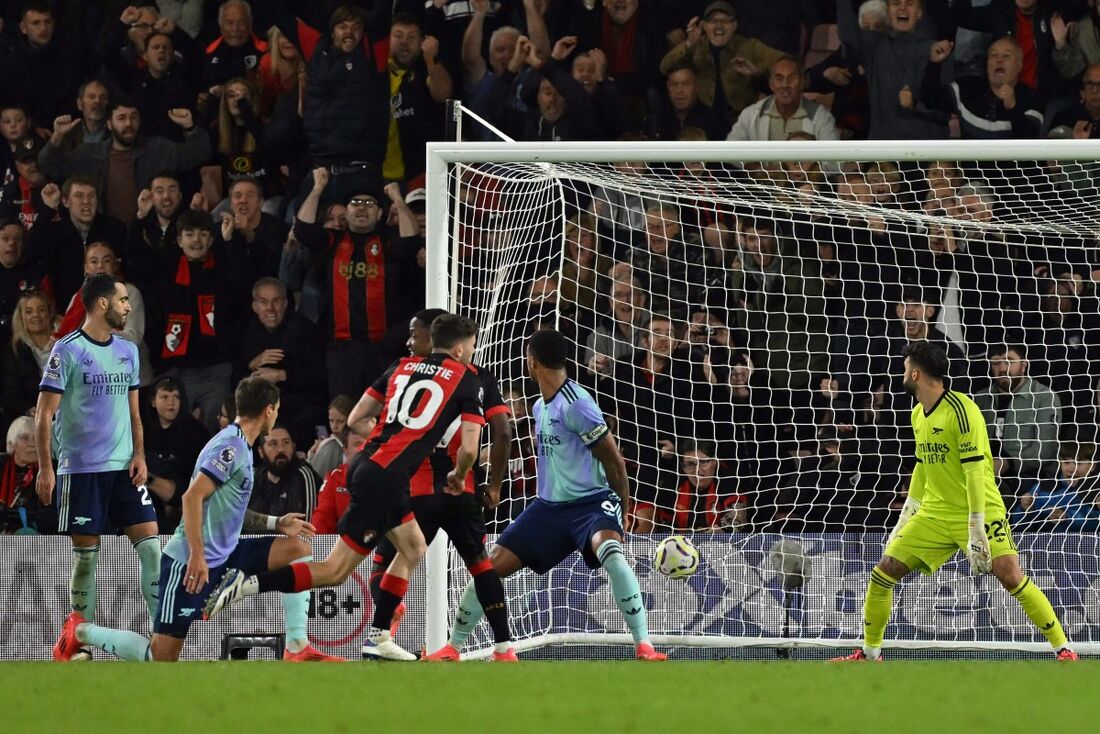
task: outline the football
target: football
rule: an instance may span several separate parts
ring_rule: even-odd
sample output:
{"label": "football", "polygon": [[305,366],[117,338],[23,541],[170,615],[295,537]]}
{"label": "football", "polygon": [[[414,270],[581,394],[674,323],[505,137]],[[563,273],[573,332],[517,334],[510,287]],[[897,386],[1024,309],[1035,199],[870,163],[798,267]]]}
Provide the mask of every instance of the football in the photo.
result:
{"label": "football", "polygon": [[662,540],[658,545],[654,560],[655,567],[664,575],[671,578],[682,578],[692,575],[698,569],[700,558],[699,551],[689,538],[679,535],[675,535]]}

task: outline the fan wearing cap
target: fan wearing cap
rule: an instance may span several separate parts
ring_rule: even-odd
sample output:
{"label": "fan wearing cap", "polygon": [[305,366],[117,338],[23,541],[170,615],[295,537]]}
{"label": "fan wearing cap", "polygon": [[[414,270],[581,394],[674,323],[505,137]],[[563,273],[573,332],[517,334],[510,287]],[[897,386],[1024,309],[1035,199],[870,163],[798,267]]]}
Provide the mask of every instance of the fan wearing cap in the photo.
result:
{"label": "fan wearing cap", "polygon": [[42,197],[42,190],[48,181],[36,163],[39,146],[35,145],[32,138],[28,138],[14,150],[13,176],[0,190],[0,219],[17,219],[28,232],[34,225],[40,214],[52,215],[56,213],[48,207]]}
{"label": "fan wearing cap", "polygon": [[300,244],[322,258],[323,303],[327,314],[326,330],[329,341],[327,352],[328,385],[330,396],[342,394],[358,395],[377,377],[400,352],[411,310],[404,293],[406,286],[403,274],[414,261],[421,244],[416,219],[407,206],[398,206],[399,228],[396,234],[385,224],[383,204],[380,195],[369,190],[356,192],[347,201],[347,231],[327,230],[317,221],[320,198],[331,176],[327,168],[314,168],[312,189],[299,208],[294,227],[295,235]]}
{"label": "fan wearing cap", "polygon": [[756,84],[784,54],[756,39],[749,39],[737,34],[737,22],[735,12],[730,3],[719,0],[708,5],[701,18],[692,18],[686,29],[686,39],[667,53],[661,61],[661,73],[666,75],[679,64],[690,63],[697,70],[700,99],[726,118],[727,123],[731,125],[743,109],[756,100]]}

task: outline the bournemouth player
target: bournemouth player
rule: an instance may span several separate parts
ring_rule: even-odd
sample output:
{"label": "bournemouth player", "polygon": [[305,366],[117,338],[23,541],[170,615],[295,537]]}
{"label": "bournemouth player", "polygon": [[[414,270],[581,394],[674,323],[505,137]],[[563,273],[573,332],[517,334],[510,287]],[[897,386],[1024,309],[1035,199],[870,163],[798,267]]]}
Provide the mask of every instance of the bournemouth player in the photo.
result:
{"label": "bournemouth player", "polygon": [[[42,376],[35,417],[36,441],[40,470],[37,479],[37,493],[44,505],[52,502],[57,485],[58,530],[71,536],[73,560],[70,581],[71,610],[93,619],[96,607],[96,572],[100,535],[122,527],[139,556],[141,589],[152,620],[158,606],[157,588],[161,555],[155,511],[145,483],[147,476],[139,409],[139,360],[137,346],[115,334],[124,327],[131,309],[126,286],[108,274],[88,275],[80,292],[86,315],[83,326],[54,344]],[[52,451],[55,440],[57,447],[57,465],[55,474]]]}
{"label": "bournemouth player", "polygon": [[[431,543],[439,529],[445,531],[473,577],[477,596],[493,631],[495,644],[494,659],[501,661],[517,660],[511,644],[505,596],[500,578],[495,574],[484,547],[486,529],[482,504],[492,509],[498,504],[512,439],[510,412],[500,393],[495,377],[483,367],[474,365],[483,390],[483,413],[491,429],[489,485],[481,502],[477,498],[473,471],[468,475],[465,484],[458,493],[448,489],[447,475],[454,467],[459,446],[458,435],[447,436],[417,470],[410,480],[410,505],[427,543]],[[407,345],[413,357],[427,357],[431,352],[430,327],[435,319],[448,313],[441,309],[425,309],[411,318]],[[386,384],[380,381],[366,391],[349,416],[349,425],[364,427],[382,411]],[[376,607],[381,600],[381,588],[397,553],[389,540],[383,540],[375,550],[370,581],[371,595]],[[364,657],[374,657],[374,645],[368,638],[361,649]],[[395,613],[390,635],[395,632],[404,608],[402,603]]]}
{"label": "bournemouth player", "polygon": [[[284,567],[292,562],[312,559],[310,545],[297,536],[312,536],[313,528],[301,514],[291,513],[277,518],[247,510],[253,484],[252,447],[258,438],[272,428],[278,415],[279,394],[275,385],[261,378],[246,378],[234,392],[238,419],[211,438],[199,456],[189,487],[182,499],[183,521],[165,547],[160,582],[163,594],[151,641],[136,633],[92,625],[77,612],[71,614],[54,649],[54,659],[66,661],[82,642],[128,660],[177,661],[187,634],[213,587],[229,568],[242,568],[254,572]],[[343,660],[320,653],[309,644],[307,634],[308,592],[283,595],[287,648],[282,659],[294,662]],[[239,538],[242,531],[258,534],[277,530],[288,537]]]}
{"label": "bournemouth player", "polygon": [[982,413],[968,396],[948,389],[944,383],[949,363],[942,347],[922,340],[904,347],[904,386],[918,401],[911,414],[917,459],[904,508],[877,566],[872,570],[864,607],[864,646],[841,660],[854,661],[881,660],[881,647],[892,607],[893,589],[900,580],[914,570],[930,575],[961,549],[975,574],[992,572],[1049,641],[1059,660],[1077,660],[1077,655],[1068,647],[1066,636],[1045,594],[1022,573],[1006,515],[1006,510],[995,479],[991,449]]}
{"label": "bournemouth player", "polygon": [[[491,553],[492,566],[500,577],[507,577],[526,567],[544,575],[576,549],[590,568],[603,567],[609,577],[611,590],[636,643],[636,658],[647,660],[665,660],[666,656],[655,651],[648,638],[646,610],[637,579],[623,552],[622,511],[630,502],[625,464],[598,406],[589,393],[566,375],[568,344],[562,333],[543,329],[532,336],[527,347],[528,371],[539,387],[542,396],[533,409],[537,440],[537,499],[502,533]],[[458,660],[461,648],[483,614],[472,583],[463,591],[449,644],[427,657],[431,660]]]}
{"label": "bournemouth player", "polygon": [[409,506],[409,478],[448,432],[460,435],[455,469],[448,475],[448,484],[462,487],[478,456],[482,425],[481,385],[469,364],[476,346],[477,325],[468,319],[450,314],[435,319],[430,332],[434,351],[427,357],[405,357],[387,371],[384,420],[375,427],[367,447],[354,458],[349,473],[350,505],[338,523],[340,536],[328,557],[322,562],[292,564],[287,568],[253,576],[236,570],[227,573],[206,604],[203,615],[209,618],[250,595],[272,591],[298,591],[342,584],[385,536],[399,552],[380,585],[379,598],[368,635],[375,656],[395,660],[415,660],[415,656],[399,647],[392,639],[390,629],[395,609],[402,601],[412,571],[426,552],[425,540]]}

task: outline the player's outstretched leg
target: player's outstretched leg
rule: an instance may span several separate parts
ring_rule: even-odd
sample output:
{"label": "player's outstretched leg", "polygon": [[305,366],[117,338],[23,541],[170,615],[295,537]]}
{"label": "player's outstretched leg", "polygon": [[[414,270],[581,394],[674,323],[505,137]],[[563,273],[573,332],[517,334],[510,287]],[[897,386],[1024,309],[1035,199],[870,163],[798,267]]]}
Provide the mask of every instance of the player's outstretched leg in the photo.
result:
{"label": "player's outstretched leg", "polygon": [[72,612],[66,620],[61,633],[53,649],[53,659],[60,661],[68,661],[79,651],[81,644],[91,645],[119,658],[130,661],[152,661],[149,639],[134,632],[101,627],[87,621],[76,612]]}
{"label": "player's outstretched leg", "polygon": [[992,571],[1004,587],[1021,605],[1028,617],[1050,643],[1059,661],[1070,661],[1079,659],[1069,646],[1067,637],[1045,593],[1026,576],[1020,568],[1017,555],[1012,554],[993,558]]}
{"label": "player's outstretched leg", "polygon": [[636,646],[636,655],[637,659],[656,661],[668,659],[666,655],[655,651],[649,639],[645,603],[634,571],[627,562],[624,554],[620,534],[602,531],[593,538],[597,558],[609,577],[612,593],[619,608],[623,614]]}
{"label": "player's outstretched leg", "polygon": [[893,591],[899,580],[910,572],[904,564],[889,556],[884,556],[876,566],[872,569],[865,598],[863,614],[864,620],[864,645],[846,657],[833,658],[837,661],[859,662],[864,661],[881,661],[881,649],[886,629],[892,610]]}
{"label": "player's outstretched leg", "polygon": [[260,574],[248,575],[238,569],[229,569],[218,585],[211,593],[203,609],[203,619],[208,620],[220,614],[226,609],[253,595],[271,592],[293,593],[331,586],[338,586],[346,580],[369,552],[353,549],[341,537],[323,562],[295,563]]}

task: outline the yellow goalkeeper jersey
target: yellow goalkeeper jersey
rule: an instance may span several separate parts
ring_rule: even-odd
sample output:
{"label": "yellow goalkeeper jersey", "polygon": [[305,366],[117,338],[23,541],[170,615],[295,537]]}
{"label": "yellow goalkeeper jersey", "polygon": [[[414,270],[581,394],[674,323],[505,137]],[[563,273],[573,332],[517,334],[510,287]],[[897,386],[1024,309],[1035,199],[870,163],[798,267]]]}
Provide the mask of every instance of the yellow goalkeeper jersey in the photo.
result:
{"label": "yellow goalkeeper jersey", "polygon": [[985,497],[985,513],[987,517],[1004,516],[1005,508],[994,474],[993,459],[985,421],[979,408],[968,396],[954,391],[946,391],[928,414],[919,402],[912,411],[911,420],[916,446],[916,457],[919,463],[913,478],[914,485],[923,481],[923,486],[910,486],[910,496],[919,499],[923,493],[921,513],[934,518],[954,519],[968,515],[967,484],[965,465],[979,462]]}

